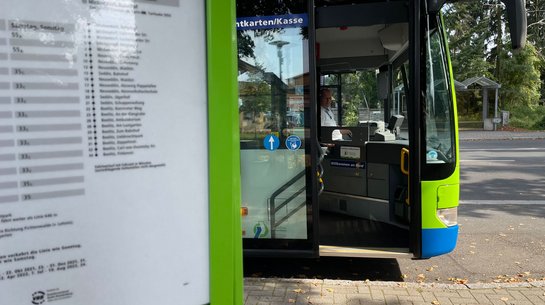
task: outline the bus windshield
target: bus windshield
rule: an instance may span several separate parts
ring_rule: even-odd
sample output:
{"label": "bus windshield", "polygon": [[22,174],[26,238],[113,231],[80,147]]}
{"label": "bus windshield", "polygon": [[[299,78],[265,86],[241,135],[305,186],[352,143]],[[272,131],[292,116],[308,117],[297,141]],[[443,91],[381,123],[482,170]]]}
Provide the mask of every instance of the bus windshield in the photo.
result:
{"label": "bus windshield", "polygon": [[454,149],[455,151],[454,138],[453,103],[450,88],[450,83],[446,58],[445,45],[442,39],[441,31],[438,27],[428,32],[426,44],[426,71],[427,75],[426,80],[426,99],[424,112],[426,125],[426,140],[427,146],[426,159],[426,163],[430,164],[437,163],[453,163],[455,160]]}

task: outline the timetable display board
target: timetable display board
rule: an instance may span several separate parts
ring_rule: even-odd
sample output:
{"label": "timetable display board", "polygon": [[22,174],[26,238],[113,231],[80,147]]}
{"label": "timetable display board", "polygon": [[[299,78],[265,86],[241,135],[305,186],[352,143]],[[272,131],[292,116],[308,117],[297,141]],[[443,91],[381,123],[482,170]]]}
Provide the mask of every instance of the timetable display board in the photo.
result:
{"label": "timetable display board", "polygon": [[0,5],[0,304],[205,304],[209,302],[208,187],[205,16],[204,2],[176,0],[1,0]]}

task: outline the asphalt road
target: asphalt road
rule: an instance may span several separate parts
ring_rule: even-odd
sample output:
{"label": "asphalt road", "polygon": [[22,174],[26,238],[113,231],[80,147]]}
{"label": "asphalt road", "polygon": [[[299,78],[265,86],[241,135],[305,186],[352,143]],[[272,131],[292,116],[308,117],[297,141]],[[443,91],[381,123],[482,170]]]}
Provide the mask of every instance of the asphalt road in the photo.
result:
{"label": "asphalt road", "polygon": [[492,200],[496,201],[529,200],[545,200],[545,138],[536,140],[501,140],[469,141],[460,143],[461,179],[461,200]]}
{"label": "asphalt road", "polygon": [[450,254],[426,260],[397,260],[404,278],[408,281],[445,282],[467,281],[472,282],[507,282],[533,280],[545,280],[545,262],[543,258],[545,254],[545,139],[531,140],[500,140],[464,141],[460,143],[461,177],[461,188],[459,214],[460,233],[456,249]]}
{"label": "asphalt road", "polygon": [[401,259],[397,260],[400,269],[406,281],[413,282],[417,281],[446,283],[466,280],[471,283],[482,282],[507,282],[533,280],[545,280],[545,204],[496,204],[477,201],[460,205],[458,218],[460,227],[457,247],[449,254],[425,260],[419,260]]}
{"label": "asphalt road", "polygon": [[545,139],[540,140],[498,140],[466,141],[460,143],[461,167],[461,204],[459,208],[460,233],[456,249],[450,254],[425,260],[391,259],[322,258],[318,259],[245,259],[245,277],[268,277],[367,280],[449,283],[457,282],[468,283],[516,282],[538,280],[545,280]]}

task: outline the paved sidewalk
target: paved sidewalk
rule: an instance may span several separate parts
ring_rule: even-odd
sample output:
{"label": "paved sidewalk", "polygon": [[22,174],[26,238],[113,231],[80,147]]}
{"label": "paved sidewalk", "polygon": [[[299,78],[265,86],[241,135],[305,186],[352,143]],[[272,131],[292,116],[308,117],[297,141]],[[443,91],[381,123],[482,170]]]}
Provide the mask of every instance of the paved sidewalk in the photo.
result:
{"label": "paved sidewalk", "polygon": [[456,305],[477,304],[540,305],[545,304],[545,281],[507,284],[439,284],[391,282],[350,281],[342,280],[282,279],[273,279],[245,278],[245,305],[319,304],[360,305],[430,305]]}
{"label": "paved sidewalk", "polygon": [[505,140],[528,139],[545,139],[545,131],[528,131],[522,132],[500,131],[493,131],[471,130],[463,130],[459,132],[459,137],[461,141],[491,140]]}

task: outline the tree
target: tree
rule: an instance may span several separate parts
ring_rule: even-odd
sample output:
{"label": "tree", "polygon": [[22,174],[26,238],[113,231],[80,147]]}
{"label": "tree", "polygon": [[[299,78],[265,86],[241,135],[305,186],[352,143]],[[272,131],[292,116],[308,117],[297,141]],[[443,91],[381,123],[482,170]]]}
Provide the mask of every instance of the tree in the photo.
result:
{"label": "tree", "polygon": [[453,70],[455,78],[461,80],[476,76],[481,76],[492,77],[492,72],[493,64],[488,61],[489,57],[489,43],[491,35],[489,26],[490,16],[489,11],[483,8],[483,2],[472,1],[470,2],[459,2],[447,5],[445,9],[445,24],[449,38],[449,46],[452,57]]}
{"label": "tree", "polygon": [[[541,60],[545,62],[545,0],[527,0],[526,5],[528,12],[528,40],[534,45]],[[545,67],[542,66],[540,70],[541,86],[541,99],[545,99]]]}
{"label": "tree", "polygon": [[342,74],[341,78],[343,95],[342,97],[343,101],[343,125],[348,126],[356,126],[359,121],[359,113],[360,109],[366,107],[364,100],[364,97],[369,104],[370,109],[378,107],[377,86],[377,79],[375,71],[358,71],[353,73]]}
{"label": "tree", "polygon": [[534,111],[538,102],[545,94],[545,67],[544,63],[545,42],[543,30],[545,26],[545,0],[527,0],[528,20],[528,46],[524,49],[516,52],[510,51],[509,32],[505,28],[509,25],[505,18],[506,14],[504,5],[498,0],[488,0],[480,2],[460,2],[447,5],[445,11],[445,21],[450,42],[454,74],[459,81],[471,77],[484,75],[503,85],[500,91],[500,106],[509,110],[517,109],[512,115]]}
{"label": "tree", "polygon": [[501,60],[503,61],[502,68],[499,75],[499,80],[502,85],[500,93],[502,104],[501,106],[507,109],[512,109],[516,106],[520,106],[533,107],[537,106],[540,96],[540,91],[541,83],[540,76],[543,63],[536,48],[529,42],[524,49],[518,52],[510,52],[504,51],[501,55]]}

